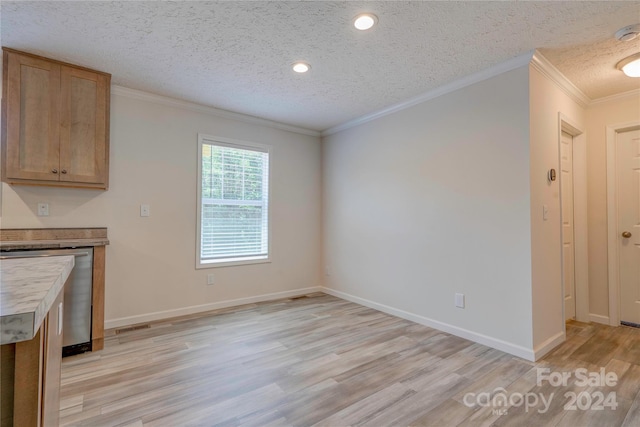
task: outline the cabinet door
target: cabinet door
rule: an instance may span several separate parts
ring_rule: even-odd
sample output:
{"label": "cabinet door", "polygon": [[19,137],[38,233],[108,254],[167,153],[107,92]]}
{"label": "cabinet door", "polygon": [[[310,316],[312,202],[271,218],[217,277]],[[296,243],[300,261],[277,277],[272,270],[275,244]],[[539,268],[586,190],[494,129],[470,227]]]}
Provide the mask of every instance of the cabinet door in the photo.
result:
{"label": "cabinet door", "polygon": [[106,184],[108,173],[108,133],[109,79],[104,75],[70,67],[62,66],[61,75],[61,107],[60,164],[61,181],[84,183]]}
{"label": "cabinet door", "polygon": [[7,98],[6,109],[7,121],[5,154],[7,158],[5,175],[9,178],[52,181],[59,181],[59,117],[60,65],[36,58],[21,55],[11,52],[6,52],[4,58],[7,63]]}
{"label": "cabinet door", "polygon": [[63,332],[63,305],[64,291],[61,291],[50,310],[47,316],[46,329],[44,343],[44,358],[42,392],[42,421],[41,425],[45,427],[58,425],[60,405],[60,388]]}

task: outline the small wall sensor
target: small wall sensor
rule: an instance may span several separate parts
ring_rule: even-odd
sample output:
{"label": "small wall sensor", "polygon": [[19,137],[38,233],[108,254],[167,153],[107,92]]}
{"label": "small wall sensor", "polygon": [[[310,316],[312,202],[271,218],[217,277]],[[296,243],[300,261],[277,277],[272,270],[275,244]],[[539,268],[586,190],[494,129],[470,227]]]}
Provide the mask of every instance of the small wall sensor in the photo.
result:
{"label": "small wall sensor", "polygon": [[625,42],[635,40],[640,34],[640,24],[634,24],[622,28],[615,33],[615,37],[617,40]]}
{"label": "small wall sensor", "polygon": [[556,180],[556,170],[552,168],[552,169],[549,170],[547,176],[549,182],[552,182]]}

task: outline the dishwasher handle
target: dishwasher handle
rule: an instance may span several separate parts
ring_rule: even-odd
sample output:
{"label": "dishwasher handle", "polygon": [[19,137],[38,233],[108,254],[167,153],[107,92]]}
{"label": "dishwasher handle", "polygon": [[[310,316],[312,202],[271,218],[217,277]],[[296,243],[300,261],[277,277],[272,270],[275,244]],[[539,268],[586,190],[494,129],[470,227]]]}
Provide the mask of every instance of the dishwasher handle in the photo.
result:
{"label": "dishwasher handle", "polygon": [[29,258],[54,257],[52,256],[69,256],[80,257],[89,256],[89,252],[78,252],[80,253],[58,254],[47,254],[29,255],[27,254],[15,256],[6,255],[0,256],[0,260],[8,259]]}

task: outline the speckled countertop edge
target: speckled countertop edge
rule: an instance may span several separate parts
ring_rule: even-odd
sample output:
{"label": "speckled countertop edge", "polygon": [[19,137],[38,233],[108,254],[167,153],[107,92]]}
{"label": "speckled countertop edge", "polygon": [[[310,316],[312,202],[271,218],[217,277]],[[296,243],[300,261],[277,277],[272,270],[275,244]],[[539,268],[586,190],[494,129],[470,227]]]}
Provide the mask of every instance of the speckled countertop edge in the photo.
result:
{"label": "speckled countertop edge", "polygon": [[56,298],[63,289],[65,283],[74,265],[75,261],[73,256],[58,256],[47,258],[22,258],[2,260],[0,264],[0,293],[1,297],[0,306],[0,345],[8,344],[33,339]]}
{"label": "speckled countertop edge", "polygon": [[0,250],[36,249],[64,248],[98,246],[104,246],[109,244],[109,240],[105,238],[97,238],[93,239],[81,239],[59,240],[35,240],[13,241],[0,241]]}

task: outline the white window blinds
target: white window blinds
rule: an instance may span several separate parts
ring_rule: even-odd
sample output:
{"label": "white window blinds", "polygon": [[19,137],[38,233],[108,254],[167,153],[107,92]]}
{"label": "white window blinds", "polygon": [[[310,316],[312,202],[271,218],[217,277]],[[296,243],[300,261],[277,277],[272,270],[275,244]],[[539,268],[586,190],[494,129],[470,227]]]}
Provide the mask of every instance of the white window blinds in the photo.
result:
{"label": "white window blinds", "polygon": [[269,211],[268,207],[269,177],[269,150],[209,140],[201,140],[201,146],[200,243],[200,263],[268,259],[269,241]]}

